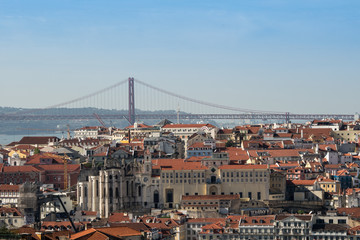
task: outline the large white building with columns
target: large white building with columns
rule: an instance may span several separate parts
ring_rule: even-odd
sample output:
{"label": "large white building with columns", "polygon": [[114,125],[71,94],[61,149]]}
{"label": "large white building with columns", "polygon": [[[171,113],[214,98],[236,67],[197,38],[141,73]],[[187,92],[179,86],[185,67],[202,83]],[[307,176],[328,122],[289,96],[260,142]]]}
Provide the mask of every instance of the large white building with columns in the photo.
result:
{"label": "large white building with columns", "polygon": [[159,191],[158,187],[159,181],[152,178],[152,174],[151,154],[146,154],[143,160],[139,161],[135,159],[131,161],[119,160],[106,160],[103,168],[87,176],[83,176],[78,183],[77,200],[81,210],[95,211],[99,211],[101,217],[108,217],[111,212],[127,209],[144,209],[154,207],[158,207],[157,203],[159,202]]}
{"label": "large white building with columns", "polygon": [[270,170],[267,165],[230,165],[227,153],[214,153],[213,157],[201,159],[203,161],[193,161],[185,159],[151,159],[151,155],[148,151],[142,160],[105,160],[104,167],[100,170],[95,170],[90,174],[87,175],[82,173],[78,182],[78,203],[81,210],[94,211],[99,211],[101,217],[108,217],[110,213],[122,210],[130,211],[139,210],[144,210],[152,208],[176,208],[180,206],[182,195],[232,195],[239,194],[241,198],[247,198],[260,201],[269,199]]}

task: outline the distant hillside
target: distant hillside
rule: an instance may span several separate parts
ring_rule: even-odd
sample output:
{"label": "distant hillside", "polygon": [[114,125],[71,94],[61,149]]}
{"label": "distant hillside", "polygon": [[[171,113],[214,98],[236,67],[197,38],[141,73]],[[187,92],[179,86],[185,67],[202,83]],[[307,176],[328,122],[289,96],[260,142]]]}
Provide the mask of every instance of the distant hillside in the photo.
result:
{"label": "distant hillside", "polygon": [[[71,130],[85,126],[99,126],[100,124],[94,116],[94,120],[47,120],[31,121],[27,120],[17,121],[2,121],[0,125],[0,134],[11,135],[22,135],[43,134],[41,133],[51,134],[51,131],[39,131],[33,129],[59,129],[59,132],[67,128],[68,124]],[[95,113],[99,115],[106,114],[110,115],[121,114],[128,114],[127,110],[112,110],[92,108],[83,108],[69,109],[63,108],[61,110],[61,114],[76,115],[91,115]],[[5,107],[0,107],[0,114],[19,113],[27,115],[44,115],[58,113],[59,109],[49,109],[38,111],[35,109],[28,109]],[[104,119],[103,120],[107,126],[114,126],[119,128],[123,128],[129,125],[129,122],[125,119],[114,119],[110,120]],[[176,114],[176,111],[170,110],[148,111],[136,110],[136,114]],[[138,120],[150,125],[160,122],[163,119],[147,120]],[[184,123],[195,123],[195,120],[191,121],[181,121]],[[213,121],[207,121],[213,125],[217,125],[217,123]],[[168,119],[171,121],[176,122],[176,119]]]}

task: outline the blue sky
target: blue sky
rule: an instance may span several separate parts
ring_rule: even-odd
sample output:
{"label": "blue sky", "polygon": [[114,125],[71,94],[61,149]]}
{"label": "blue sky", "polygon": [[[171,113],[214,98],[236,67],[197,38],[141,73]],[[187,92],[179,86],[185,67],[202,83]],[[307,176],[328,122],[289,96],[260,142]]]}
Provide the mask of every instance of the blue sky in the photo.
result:
{"label": "blue sky", "polygon": [[297,113],[354,113],[360,110],[357,93],[360,73],[360,4],[358,0],[348,1],[316,0],[288,1],[284,0],[200,1],[149,1],[99,1],[52,0],[36,1],[0,0],[0,73],[1,85],[0,106],[29,107],[45,107],[90,93],[132,76],[150,84],[187,96],[211,102],[242,108],[292,112]]}

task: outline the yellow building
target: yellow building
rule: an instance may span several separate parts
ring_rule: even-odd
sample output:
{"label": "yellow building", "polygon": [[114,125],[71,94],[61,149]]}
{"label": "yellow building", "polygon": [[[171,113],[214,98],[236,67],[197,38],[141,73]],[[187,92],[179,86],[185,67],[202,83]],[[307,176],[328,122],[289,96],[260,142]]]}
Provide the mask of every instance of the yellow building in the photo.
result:
{"label": "yellow building", "polygon": [[230,195],[239,194],[241,198],[244,197],[256,200],[269,200],[269,186],[270,172],[266,165],[222,165],[220,166],[208,164],[208,166],[203,165],[200,161],[196,162],[192,162],[181,159],[158,159],[153,161],[154,168],[159,170],[160,178],[160,203],[163,203],[163,207],[168,208],[172,208],[180,206],[181,198],[182,195]]}
{"label": "yellow building", "polygon": [[29,155],[30,157],[30,152],[25,151],[21,150],[11,150],[8,155],[9,157],[13,157],[14,155],[14,154],[18,156],[21,159],[26,159]]}
{"label": "yellow building", "polygon": [[335,193],[339,193],[341,190],[341,185],[340,181],[338,181],[323,177],[324,176],[320,176],[319,178],[318,176],[318,183],[320,188],[324,190],[324,192]]}
{"label": "yellow building", "polygon": [[335,131],[334,130],[332,134],[335,139],[337,139],[343,141],[353,142],[358,140],[360,135],[360,131],[358,127],[355,128],[349,128],[345,130]]}

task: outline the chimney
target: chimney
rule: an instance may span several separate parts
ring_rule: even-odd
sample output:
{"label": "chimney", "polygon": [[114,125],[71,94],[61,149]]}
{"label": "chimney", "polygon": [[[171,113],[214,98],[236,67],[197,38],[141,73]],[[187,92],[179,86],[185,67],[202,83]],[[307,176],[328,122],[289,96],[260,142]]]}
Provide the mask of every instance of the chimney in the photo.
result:
{"label": "chimney", "polygon": [[303,139],[303,128],[301,131],[301,139]]}

